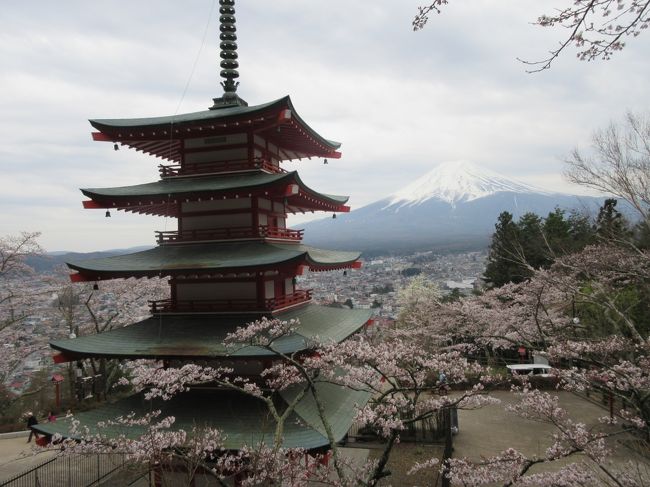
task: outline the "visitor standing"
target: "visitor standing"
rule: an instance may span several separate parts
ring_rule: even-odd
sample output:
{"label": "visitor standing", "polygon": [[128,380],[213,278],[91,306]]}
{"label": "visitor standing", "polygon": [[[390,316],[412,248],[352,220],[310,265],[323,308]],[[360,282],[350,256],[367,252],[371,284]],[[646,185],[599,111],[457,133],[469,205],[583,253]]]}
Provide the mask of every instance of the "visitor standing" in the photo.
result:
{"label": "visitor standing", "polygon": [[34,431],[33,427],[38,424],[38,421],[35,416],[31,411],[27,415],[27,424],[28,428],[30,431],[27,443],[31,442],[33,435],[37,441],[39,437],[37,432],[35,431]]}

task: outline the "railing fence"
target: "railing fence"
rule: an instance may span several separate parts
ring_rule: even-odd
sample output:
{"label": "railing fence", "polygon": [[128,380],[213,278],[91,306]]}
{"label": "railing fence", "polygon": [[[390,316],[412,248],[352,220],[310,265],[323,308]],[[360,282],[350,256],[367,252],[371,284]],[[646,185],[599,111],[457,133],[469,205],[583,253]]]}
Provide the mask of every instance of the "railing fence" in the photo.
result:
{"label": "railing fence", "polygon": [[29,470],[4,481],[0,482],[0,487],[86,487],[97,486],[110,475],[125,467],[125,454],[95,454],[81,455],[70,455],[60,455],[46,461]]}

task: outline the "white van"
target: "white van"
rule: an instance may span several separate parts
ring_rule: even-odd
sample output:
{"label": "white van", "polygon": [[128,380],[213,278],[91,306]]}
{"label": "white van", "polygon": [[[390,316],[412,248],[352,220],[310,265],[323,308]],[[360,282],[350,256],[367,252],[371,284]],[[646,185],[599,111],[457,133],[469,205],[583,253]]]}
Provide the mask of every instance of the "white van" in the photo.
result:
{"label": "white van", "polygon": [[543,377],[551,377],[551,366],[544,364],[514,364],[512,365],[507,365],[509,372],[513,375],[527,375],[531,376],[533,375]]}

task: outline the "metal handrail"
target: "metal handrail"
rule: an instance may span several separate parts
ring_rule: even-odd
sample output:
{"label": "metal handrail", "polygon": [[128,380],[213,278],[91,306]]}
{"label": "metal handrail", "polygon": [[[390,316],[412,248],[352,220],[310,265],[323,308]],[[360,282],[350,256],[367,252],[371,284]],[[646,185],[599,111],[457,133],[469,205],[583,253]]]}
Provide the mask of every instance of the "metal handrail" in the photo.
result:
{"label": "metal handrail", "polygon": [[166,165],[159,165],[159,171],[162,178],[176,177],[180,176],[204,174],[209,173],[242,171],[262,169],[274,173],[286,173],[287,171],[283,169],[278,165],[273,164],[270,160],[263,158],[253,158],[252,160],[246,159],[219,161],[196,163],[190,163]]}
{"label": "metal handrail", "polygon": [[239,239],[248,238],[265,238],[295,240],[301,240],[303,236],[303,230],[296,230],[265,225],[258,227],[257,231],[252,227],[234,227],[215,229],[202,229],[178,231],[156,231],[157,244],[194,241]]}
{"label": "metal handrail", "polygon": [[76,485],[91,486],[98,485],[109,476],[124,468],[126,464],[126,455],[122,453],[112,453],[108,454],[69,454],[59,455],[44,462],[26,471],[0,482],[1,487],[31,487],[35,485]]}
{"label": "metal handrail", "polygon": [[151,314],[204,312],[249,311],[271,311],[291,306],[311,300],[312,296],[312,289],[307,290],[298,290],[291,294],[273,298],[265,299],[260,302],[255,299],[244,299],[240,298],[234,299],[192,300],[176,300],[168,299],[149,301]]}

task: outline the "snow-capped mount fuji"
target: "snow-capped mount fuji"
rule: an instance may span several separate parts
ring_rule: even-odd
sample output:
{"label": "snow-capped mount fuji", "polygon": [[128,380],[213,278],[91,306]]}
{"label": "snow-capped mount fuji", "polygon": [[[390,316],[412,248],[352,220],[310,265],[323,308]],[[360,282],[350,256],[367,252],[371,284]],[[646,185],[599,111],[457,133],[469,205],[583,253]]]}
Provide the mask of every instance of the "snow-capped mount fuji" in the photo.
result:
{"label": "snow-capped mount fuji", "polygon": [[479,167],[467,161],[452,161],[443,163],[402,189],[389,196],[390,202],[389,206],[417,205],[433,198],[454,205],[459,202],[466,202],[485,197],[500,192],[550,194],[543,190],[505,177],[493,171]]}
{"label": "snow-capped mount fuji", "polygon": [[533,212],[544,217],[557,207],[564,209],[576,209],[594,214],[601,205],[604,198],[572,195],[547,191],[506,177],[468,162],[444,162],[403,188],[380,200],[346,214],[338,215],[337,219],[324,219],[305,224],[306,243],[336,248],[352,248],[367,251],[407,250],[429,248],[444,250],[464,250],[484,248],[488,245],[498,216],[503,211],[509,211],[517,218],[527,212]]}

